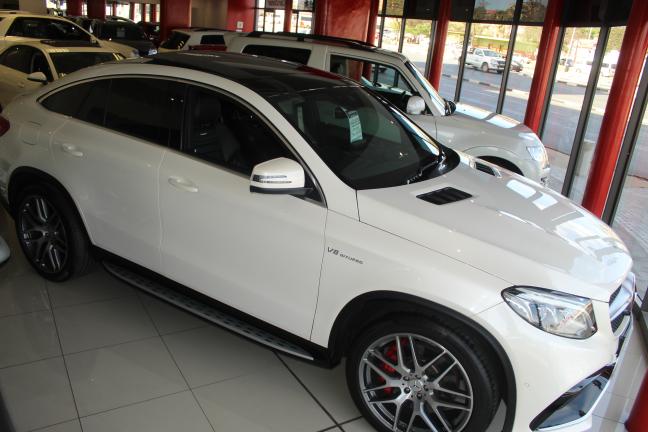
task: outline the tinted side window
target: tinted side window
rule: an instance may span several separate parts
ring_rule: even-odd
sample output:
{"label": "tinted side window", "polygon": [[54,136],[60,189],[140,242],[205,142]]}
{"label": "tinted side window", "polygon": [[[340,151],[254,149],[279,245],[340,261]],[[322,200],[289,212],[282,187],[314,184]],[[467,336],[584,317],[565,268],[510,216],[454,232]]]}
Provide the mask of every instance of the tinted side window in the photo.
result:
{"label": "tinted side window", "polygon": [[204,45],[223,45],[225,44],[224,37],[221,35],[204,35],[206,36],[202,36],[201,41],[200,43]]}
{"label": "tinted side window", "polygon": [[239,103],[221,94],[198,87],[192,87],[190,93],[186,135],[187,139],[182,149],[184,152],[209,162],[249,175],[256,164],[280,157],[294,158],[272,130],[254,113]]}
{"label": "tinted side window", "polygon": [[81,120],[103,126],[105,114],[106,102],[110,85],[110,80],[108,79],[98,81],[94,81],[89,85],[88,90],[83,100],[80,104],[77,114],[75,117]]}
{"label": "tinted side window", "polygon": [[346,76],[379,93],[384,97],[404,110],[409,96],[417,94],[399,71],[390,66],[372,62],[332,55],[330,61],[329,67],[331,72]]}
{"label": "tinted side window", "polygon": [[160,45],[163,48],[176,50],[182,49],[186,43],[189,39],[189,35],[182,33],[174,31],[169,38]]}
{"label": "tinted side window", "polygon": [[31,60],[33,52],[32,48],[24,46],[16,46],[8,49],[2,56],[1,61],[2,65],[26,74],[30,73],[31,64]]}
{"label": "tinted side window", "polygon": [[71,22],[63,20],[58,20],[43,18],[30,18],[23,17],[15,19],[7,33],[8,36],[14,36],[43,39],[70,40],[77,40],[90,41],[90,35],[84,32],[77,26]]}
{"label": "tinted side window", "polygon": [[105,127],[117,131],[162,145],[168,145],[171,137],[179,137],[182,108],[184,101],[184,91],[185,85],[173,81],[145,78],[113,78],[108,100],[105,119]]}
{"label": "tinted side window", "polygon": [[303,64],[307,64],[311,53],[311,51],[307,49],[282,47],[259,45],[248,45],[243,49],[243,53],[257,55],[279,59]]}
{"label": "tinted side window", "polygon": [[76,117],[78,113],[81,105],[87,96],[91,87],[95,85],[95,81],[90,83],[78,84],[55,93],[44,99],[41,103],[48,110],[68,116]]}

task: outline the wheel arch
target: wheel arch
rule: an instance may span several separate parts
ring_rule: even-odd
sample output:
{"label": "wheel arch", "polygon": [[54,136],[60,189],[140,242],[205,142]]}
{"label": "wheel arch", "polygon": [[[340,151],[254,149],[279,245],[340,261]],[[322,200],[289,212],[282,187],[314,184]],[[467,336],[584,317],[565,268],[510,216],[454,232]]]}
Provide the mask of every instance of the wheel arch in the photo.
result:
{"label": "wheel arch", "polygon": [[361,333],[377,321],[406,312],[425,317],[442,325],[460,328],[469,332],[480,341],[482,346],[487,350],[490,358],[498,368],[498,378],[502,385],[502,394],[506,404],[506,415],[503,432],[512,431],[517,395],[515,375],[510,359],[502,346],[495,337],[479,324],[468,317],[442,305],[408,294],[390,291],[375,291],[361,295],[348,302],[335,319],[329,338],[328,348],[331,364],[337,364],[345,354],[348,348]]}
{"label": "wheel arch", "polygon": [[521,169],[515,164],[509,160],[500,157],[494,156],[479,156],[479,158],[486,161],[506,169],[520,175],[524,175]]}

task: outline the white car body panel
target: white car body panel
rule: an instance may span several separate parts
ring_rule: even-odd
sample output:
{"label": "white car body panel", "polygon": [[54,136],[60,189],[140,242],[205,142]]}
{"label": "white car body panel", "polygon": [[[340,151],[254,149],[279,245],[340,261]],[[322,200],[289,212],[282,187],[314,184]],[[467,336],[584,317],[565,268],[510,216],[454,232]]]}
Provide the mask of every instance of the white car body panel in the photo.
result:
{"label": "white car body panel", "polygon": [[9,259],[10,255],[10,250],[7,244],[1,236],[0,237],[0,265],[7,261]]}
{"label": "white car body panel", "polygon": [[[523,177],[503,171],[500,177],[474,171],[471,158],[463,155],[460,165],[443,176],[405,186],[356,191],[341,181],[290,123],[265,99],[241,84],[214,75],[185,68],[124,62],[82,70],[12,102],[2,114],[12,126],[0,140],[0,194],[7,200],[10,177],[17,168],[32,167],[54,176],[69,192],[82,217],[93,244],[128,259],[322,347],[328,347],[332,327],[345,306],[359,296],[388,291],[441,305],[484,328],[501,346],[513,365],[518,395],[513,432],[529,432],[529,422],[569,387],[614,361],[618,342],[609,323],[609,297],[629,273],[632,262],[624,245],[609,227],[575,204]],[[42,95],[77,81],[112,75],[152,75],[201,83],[236,95],[262,114],[292,148],[324,192],[323,204],[294,197],[250,194],[248,178],[171,150],[47,111],[37,101]],[[599,330],[589,339],[576,341],[548,334],[526,323],[502,300],[502,290],[513,285],[533,285],[592,298]],[[416,196],[449,185],[474,195],[471,199],[439,206],[423,201]],[[578,424],[555,429],[570,432],[581,431],[591,420],[587,416]],[[169,178],[177,178],[182,189],[170,185]],[[72,144],[64,153],[61,144]]]}
{"label": "white car body panel", "polygon": [[310,43],[297,41],[293,38],[276,36],[268,37],[254,37],[238,36],[230,39],[227,44],[227,51],[242,53],[248,45],[260,45],[279,46],[311,50],[311,54],[307,66],[330,71],[330,58],[334,55],[379,63],[396,69],[418,93],[425,101],[430,114],[410,116],[414,121],[433,137],[443,144],[455,149],[464,151],[474,147],[495,148],[501,151],[473,155],[504,157],[518,168],[524,176],[539,182],[548,180],[550,168],[546,163],[534,161],[527,150],[526,146],[544,146],[536,134],[524,125],[512,119],[463,104],[458,104],[457,112],[449,116],[437,108],[429,94],[406,66],[407,58],[401,54],[382,49],[371,50],[357,49],[334,45],[328,45],[324,42]]}

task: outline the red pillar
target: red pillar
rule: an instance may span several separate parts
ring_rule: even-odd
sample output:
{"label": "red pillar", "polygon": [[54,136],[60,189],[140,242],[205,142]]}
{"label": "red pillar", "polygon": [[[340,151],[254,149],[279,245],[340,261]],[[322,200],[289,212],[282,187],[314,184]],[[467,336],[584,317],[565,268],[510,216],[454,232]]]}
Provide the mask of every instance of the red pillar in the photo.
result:
{"label": "red pillar", "polygon": [[118,3],[114,2],[112,4],[112,14],[113,16],[117,16],[117,4]]}
{"label": "red pillar", "polygon": [[546,12],[544,24],[538,50],[538,54],[533,78],[529,94],[524,124],[537,133],[540,125],[543,107],[549,87],[553,84],[549,82],[551,75],[552,63],[557,49],[561,49],[558,45],[561,18],[563,10],[563,0],[549,0]]}
{"label": "red pillar", "polygon": [[144,22],[148,22],[148,17],[146,13],[146,4],[142,3],[143,4],[140,4],[141,9],[141,13],[142,21]]}
{"label": "red pillar", "polygon": [[165,40],[173,29],[190,27],[191,23],[191,0],[161,0],[160,7],[161,40]]}
{"label": "red pillar", "polygon": [[98,19],[105,20],[106,16],[106,4],[105,0],[87,0],[87,14],[89,18],[93,18]]}
{"label": "red pillar", "polygon": [[132,20],[136,19],[135,18],[135,11],[136,3],[131,3],[133,2],[129,3],[129,18]]}
{"label": "red pillar", "polygon": [[370,44],[374,45],[376,44],[375,35],[376,35],[378,11],[379,7],[379,0],[371,0],[369,20],[368,22],[367,31],[366,42]]}
{"label": "red pillar", "polygon": [[292,16],[292,0],[285,0],[284,15],[284,24],[283,31],[286,32],[291,32]]}
{"label": "red pillar", "polygon": [[[254,31],[255,25],[255,12],[256,0],[228,0],[227,25],[227,29],[234,31],[234,30],[238,31],[249,32]],[[239,27],[239,23],[242,23],[242,27]]]}
{"label": "red pillar", "polygon": [[648,373],[644,377],[644,378],[632,410],[628,419],[625,424],[626,428],[629,432],[640,432],[645,431],[648,424]]}
{"label": "red pillar", "polygon": [[67,15],[72,16],[79,16],[83,15],[82,8],[83,4],[83,0],[67,0]]}
{"label": "red pillar", "polygon": [[601,216],[604,210],[619,154],[621,149],[626,127],[631,111],[635,93],[642,71],[645,55],[648,49],[648,1],[642,0],[634,0],[624,36],[618,61],[601,126],[582,205],[595,214]]}
{"label": "red pillar", "polygon": [[314,34],[334,36],[359,40],[366,40],[370,14],[371,0],[317,0],[315,3],[315,13]]}
{"label": "red pillar", "polygon": [[441,0],[439,5],[438,16],[435,33],[433,49],[431,62],[428,79],[431,84],[434,88],[439,88],[441,75],[443,66],[443,59],[451,12],[451,0]]}
{"label": "red pillar", "polygon": [[151,4],[150,7],[150,21],[153,22],[157,22],[157,4]]}

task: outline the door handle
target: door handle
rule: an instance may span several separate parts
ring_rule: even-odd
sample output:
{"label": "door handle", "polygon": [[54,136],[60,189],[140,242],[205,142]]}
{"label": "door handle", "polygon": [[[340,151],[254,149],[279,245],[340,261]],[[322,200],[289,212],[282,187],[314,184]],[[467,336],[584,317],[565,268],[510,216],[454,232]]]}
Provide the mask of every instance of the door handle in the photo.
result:
{"label": "door handle", "polygon": [[196,184],[189,180],[184,178],[172,176],[168,180],[169,184],[181,190],[188,192],[195,193],[199,190]]}
{"label": "door handle", "polygon": [[76,157],[83,157],[83,152],[77,149],[77,147],[71,144],[63,143],[61,146],[62,151]]}

